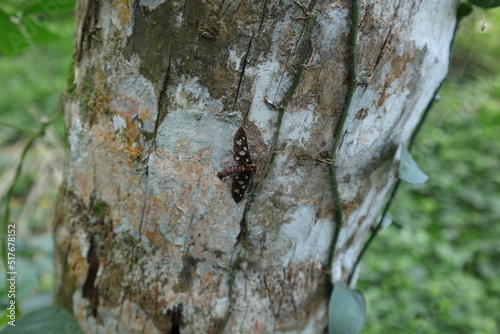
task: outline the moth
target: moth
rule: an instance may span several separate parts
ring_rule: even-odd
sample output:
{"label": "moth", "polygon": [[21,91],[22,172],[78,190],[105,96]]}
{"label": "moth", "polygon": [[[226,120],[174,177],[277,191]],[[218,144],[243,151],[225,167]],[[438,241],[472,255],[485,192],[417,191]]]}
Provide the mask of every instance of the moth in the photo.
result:
{"label": "moth", "polygon": [[233,156],[236,165],[230,167],[223,171],[216,173],[220,180],[234,174],[231,189],[231,193],[235,202],[238,203],[243,199],[245,193],[249,188],[251,179],[257,168],[253,163],[250,154],[247,142],[247,136],[243,128],[241,126],[237,131],[234,137]]}

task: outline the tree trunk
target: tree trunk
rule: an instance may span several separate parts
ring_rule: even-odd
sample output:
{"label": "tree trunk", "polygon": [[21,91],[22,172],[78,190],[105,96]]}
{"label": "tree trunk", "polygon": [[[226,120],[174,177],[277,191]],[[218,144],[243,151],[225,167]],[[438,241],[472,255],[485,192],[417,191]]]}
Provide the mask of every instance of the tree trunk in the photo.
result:
{"label": "tree trunk", "polygon": [[[173,1],[149,0],[121,2],[82,0],[78,1],[74,80],[64,104],[70,151],[67,171],[55,222],[56,264],[56,302],[72,310],[85,333],[322,333],[326,325],[331,282],[346,280],[385,196],[394,182],[397,169],[396,147],[407,140],[447,71],[449,49],[455,26],[456,2],[400,1],[361,2],[356,64],[350,56],[351,2],[336,0],[301,4],[297,1]],[[231,195],[231,182],[217,179],[217,172],[232,165],[233,136],[241,125],[246,130],[251,157],[257,168],[251,189],[242,202],[236,204]],[[321,151],[331,151],[336,137],[339,141],[335,162],[343,219],[331,266],[329,261],[338,215],[332,194],[331,161]],[[356,83],[352,101],[345,107],[351,83]],[[344,125],[340,121],[344,109],[348,113]],[[358,70],[359,77],[351,77],[353,67]]]}

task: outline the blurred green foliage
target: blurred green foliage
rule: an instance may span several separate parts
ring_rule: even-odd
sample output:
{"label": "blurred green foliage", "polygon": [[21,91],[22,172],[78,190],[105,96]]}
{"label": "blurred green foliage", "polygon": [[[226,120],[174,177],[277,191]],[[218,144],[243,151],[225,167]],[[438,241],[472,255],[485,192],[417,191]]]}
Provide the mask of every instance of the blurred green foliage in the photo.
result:
{"label": "blurred green foliage", "polygon": [[[5,213],[6,195],[13,181],[13,176],[22,151],[31,136],[39,130],[42,123],[60,110],[61,94],[64,90],[71,60],[74,25],[73,9],[75,0],[33,0],[29,1],[3,0],[0,4],[0,81],[2,85],[0,92],[0,180],[0,204],[2,218]],[[16,298],[21,311],[26,312],[50,304],[53,280],[52,267],[52,238],[50,232],[50,225],[59,183],[62,176],[65,137],[62,116],[50,124],[43,135],[35,141],[25,158],[20,181],[16,183],[11,197],[8,202],[10,209],[10,221],[16,223],[16,268],[18,272],[16,286]],[[7,299],[3,267],[0,288],[0,328],[9,320],[5,316]]]}
{"label": "blurred green foliage", "polygon": [[420,185],[403,184],[391,209],[394,223],[380,234],[366,254],[357,288],[364,291],[368,305],[367,320],[363,333],[424,333],[428,334],[449,333],[500,333],[500,223],[500,70],[498,37],[500,33],[500,10],[484,11],[476,9],[472,16],[464,18],[457,34],[449,76],[440,91],[441,100],[436,103],[419,135],[412,154],[419,165],[430,178],[427,183]]}
{"label": "blurred green foliage", "polygon": [[[500,224],[500,167],[500,70],[498,38],[500,31],[500,12],[496,10],[486,12],[476,9],[472,16],[463,18],[456,42],[449,76],[441,91],[442,100],[436,104],[411,154],[431,179],[423,185],[403,185],[392,208],[394,223],[380,234],[366,255],[357,288],[364,291],[368,305],[367,320],[363,333],[499,333],[500,285]],[[58,109],[71,61],[74,21],[70,11],[74,5],[73,0],[3,0],[0,6],[0,81],[3,85],[0,95],[0,141],[2,148],[0,155],[0,186],[9,180],[9,175],[28,136],[38,128],[40,122]],[[51,214],[55,201],[57,177],[47,170],[61,170],[64,132],[62,119],[52,125],[29,154],[22,181],[17,185],[11,203],[14,220],[25,217],[18,239],[18,271],[24,273],[18,282],[18,297],[24,312],[49,304],[52,282],[52,244],[49,232]],[[0,311],[5,303],[5,286],[0,284]],[[22,31],[18,22],[25,22],[28,29]],[[45,190],[33,196],[33,191],[41,187]],[[33,208],[27,209],[30,197]]]}

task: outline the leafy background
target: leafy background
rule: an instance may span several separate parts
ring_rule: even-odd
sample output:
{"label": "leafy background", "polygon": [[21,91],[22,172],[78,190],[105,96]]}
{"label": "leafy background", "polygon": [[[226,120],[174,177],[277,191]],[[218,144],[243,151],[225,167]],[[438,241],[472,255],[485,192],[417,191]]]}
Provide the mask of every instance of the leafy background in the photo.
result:
{"label": "leafy background", "polygon": [[[17,275],[16,297],[22,314],[50,304],[53,281],[51,223],[59,184],[62,179],[65,147],[64,128],[61,116],[47,127],[44,136],[35,141],[25,157],[21,177],[13,187],[12,196],[8,197],[9,190],[14,180],[15,172],[22,151],[31,138],[50,117],[59,111],[71,59],[74,28],[74,0],[37,0],[33,1],[1,0],[0,5],[0,155],[0,215],[3,222],[7,203],[10,209],[10,222],[15,222],[17,241],[16,257]],[[0,329],[9,320],[6,316],[7,298],[3,262],[0,271]],[[5,231],[2,226],[0,234],[3,240]],[[19,333],[30,333],[20,329],[16,326]]]}
{"label": "leafy background", "polygon": [[[475,8],[472,14],[462,20],[456,39],[449,75],[440,92],[441,99],[434,107],[416,142],[412,154],[419,165],[430,177],[427,183],[420,185],[403,184],[390,211],[395,221],[379,235],[365,256],[357,286],[366,296],[368,307],[367,318],[363,333],[500,333],[500,242],[500,63],[499,59],[500,11]],[[11,218],[17,225],[17,263],[18,269],[17,295],[21,312],[25,313],[49,305],[53,281],[50,225],[63,169],[65,142],[62,117],[53,122],[27,153],[20,182],[15,185],[12,197],[6,202],[6,195],[12,182],[19,157],[30,136],[53,114],[58,111],[71,64],[74,23],[73,14],[74,0],[37,0],[33,1],[5,0],[0,5],[0,141],[0,190],[2,215],[6,203],[11,209]],[[3,278],[0,284],[0,327],[5,326],[6,287]]]}

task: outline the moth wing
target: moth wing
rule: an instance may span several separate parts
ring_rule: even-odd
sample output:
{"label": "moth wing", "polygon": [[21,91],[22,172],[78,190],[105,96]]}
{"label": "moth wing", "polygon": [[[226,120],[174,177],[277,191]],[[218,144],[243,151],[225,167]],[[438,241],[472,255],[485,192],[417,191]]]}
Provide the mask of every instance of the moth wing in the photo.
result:
{"label": "moth wing", "polygon": [[234,160],[239,164],[252,165],[252,160],[251,160],[248,146],[246,133],[241,126],[237,131],[234,137],[233,154]]}
{"label": "moth wing", "polygon": [[244,195],[247,190],[248,189],[250,184],[251,176],[250,172],[245,172],[237,174],[234,175],[232,184],[231,189],[232,196],[235,202],[237,203],[241,202],[244,197]]}

